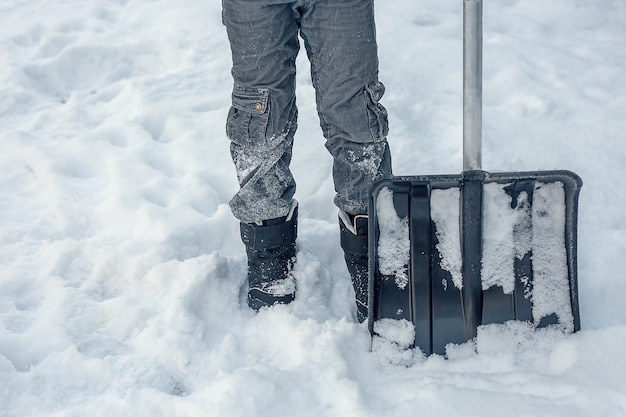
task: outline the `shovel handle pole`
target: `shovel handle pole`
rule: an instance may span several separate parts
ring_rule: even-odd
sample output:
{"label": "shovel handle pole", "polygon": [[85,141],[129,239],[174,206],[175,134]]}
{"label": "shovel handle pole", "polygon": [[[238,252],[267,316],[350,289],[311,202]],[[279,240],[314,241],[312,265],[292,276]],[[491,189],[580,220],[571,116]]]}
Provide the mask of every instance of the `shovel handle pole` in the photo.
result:
{"label": "shovel handle pole", "polygon": [[463,91],[464,98],[463,115],[464,122],[463,131],[463,168],[461,192],[461,250],[463,262],[462,270],[463,280],[462,297],[466,336],[468,340],[476,337],[478,327],[482,322],[483,297],[481,279],[482,245],[482,191],[486,174],[482,169],[482,0],[464,0],[463,15],[464,40],[463,45]]}
{"label": "shovel handle pole", "polygon": [[463,23],[463,67],[463,171],[482,170],[482,0],[464,0]]}

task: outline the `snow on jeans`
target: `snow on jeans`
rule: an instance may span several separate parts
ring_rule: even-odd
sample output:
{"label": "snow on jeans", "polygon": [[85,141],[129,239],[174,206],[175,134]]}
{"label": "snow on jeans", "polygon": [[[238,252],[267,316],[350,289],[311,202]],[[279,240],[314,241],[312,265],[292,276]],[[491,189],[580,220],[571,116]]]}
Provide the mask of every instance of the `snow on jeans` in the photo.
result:
{"label": "snow on jeans", "polygon": [[248,223],[286,216],[290,210],[295,189],[295,183],[289,168],[295,131],[297,126],[297,109],[295,99],[295,63],[299,48],[298,33],[302,37],[311,65],[312,82],[316,92],[316,105],[327,148],[334,158],[333,173],[336,194],[335,205],[351,214],[366,214],[368,190],[374,180],[391,175],[391,158],[386,138],[388,131],[387,112],[379,102],[385,88],[378,78],[378,63],[375,33],[373,0],[223,0],[223,22],[226,27],[232,51],[234,83],[231,108],[228,115],[226,130],[231,143],[231,154],[236,167],[240,188],[230,203],[233,214],[240,220]]}

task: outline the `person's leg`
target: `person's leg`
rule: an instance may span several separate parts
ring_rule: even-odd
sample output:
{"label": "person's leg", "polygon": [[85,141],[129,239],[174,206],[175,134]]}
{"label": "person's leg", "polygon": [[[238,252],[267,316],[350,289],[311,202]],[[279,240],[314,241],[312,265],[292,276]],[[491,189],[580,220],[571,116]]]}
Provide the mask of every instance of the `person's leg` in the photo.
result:
{"label": "person's leg", "polygon": [[282,4],[278,1],[223,0],[223,19],[231,46],[233,65],[232,72],[234,83],[231,108],[228,115],[226,130],[231,143],[231,153],[241,188],[230,201],[231,211],[241,222],[241,234],[248,258],[248,279],[249,283],[248,304],[255,309],[281,302],[286,303],[294,299],[295,286],[291,272],[296,252],[295,246],[297,219],[297,208],[293,199],[295,183],[289,168],[292,152],[293,138],[296,128],[297,109],[295,103],[295,60],[299,49],[297,20],[289,3]]}
{"label": "person's leg", "polygon": [[367,215],[369,191],[374,181],[392,176],[390,152],[386,137],[388,132],[387,112],[379,102],[384,92],[384,86],[378,79],[378,62],[374,18],[374,0],[312,0],[303,11],[301,29],[311,64],[312,78],[316,91],[317,107],[327,148],[334,158],[333,173],[336,194],[335,203],[340,210],[341,241],[356,293],[358,318],[362,322],[367,314]]}
{"label": "person's leg", "polygon": [[366,214],[369,188],[376,179],[391,176],[391,160],[386,139],[388,131],[387,112],[379,101],[384,93],[384,86],[378,79],[378,61],[375,29],[373,0],[312,0],[304,11],[302,19],[302,33],[309,57],[321,126],[327,141],[326,145],[334,159],[334,178],[336,193],[335,204],[349,214]]}
{"label": "person's leg", "polygon": [[231,48],[233,65],[232,72],[234,83],[231,108],[227,120],[227,134],[231,142],[231,152],[241,188],[230,202],[233,213],[240,221],[251,223],[286,216],[291,208],[295,185],[289,166],[294,135],[297,124],[297,110],[295,102],[295,60],[299,50],[298,33],[298,24],[290,3],[280,4],[276,1],[223,0],[223,21],[226,27]]}

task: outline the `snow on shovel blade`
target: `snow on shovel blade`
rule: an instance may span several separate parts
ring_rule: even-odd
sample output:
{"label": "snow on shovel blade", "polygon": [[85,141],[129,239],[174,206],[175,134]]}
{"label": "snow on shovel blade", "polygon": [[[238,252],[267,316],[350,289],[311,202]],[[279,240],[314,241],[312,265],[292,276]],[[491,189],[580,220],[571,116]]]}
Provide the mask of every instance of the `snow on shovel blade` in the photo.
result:
{"label": "snow on shovel blade", "polygon": [[[445,354],[445,346],[450,343],[462,343],[474,337],[478,326],[515,320],[529,321],[540,327],[554,325],[566,332],[574,332],[580,329],[577,287],[577,206],[582,180],[571,171],[555,171],[504,173],[490,173],[479,171],[478,180],[465,174],[397,177],[376,183],[370,197],[370,231],[369,328],[373,335],[376,321],[387,319],[412,322],[415,333],[415,344],[426,354]],[[478,190],[478,201],[464,202],[471,186]]]}

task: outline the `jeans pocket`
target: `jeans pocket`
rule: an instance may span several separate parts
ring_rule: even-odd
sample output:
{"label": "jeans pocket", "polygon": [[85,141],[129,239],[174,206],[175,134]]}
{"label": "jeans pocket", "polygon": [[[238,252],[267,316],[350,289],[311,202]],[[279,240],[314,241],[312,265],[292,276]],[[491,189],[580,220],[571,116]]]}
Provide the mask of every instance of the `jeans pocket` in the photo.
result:
{"label": "jeans pocket", "polygon": [[377,80],[367,85],[365,91],[367,106],[367,110],[369,121],[370,132],[375,142],[376,141],[380,141],[386,138],[388,134],[388,116],[387,111],[383,105],[379,103],[380,100],[384,94],[385,90],[383,83]]}
{"label": "jeans pocket", "polygon": [[232,104],[227,118],[226,133],[230,140],[242,146],[249,147],[255,147],[264,146],[267,140],[266,134],[269,116],[269,89],[264,89],[244,87],[236,85],[233,90],[232,99]]}

